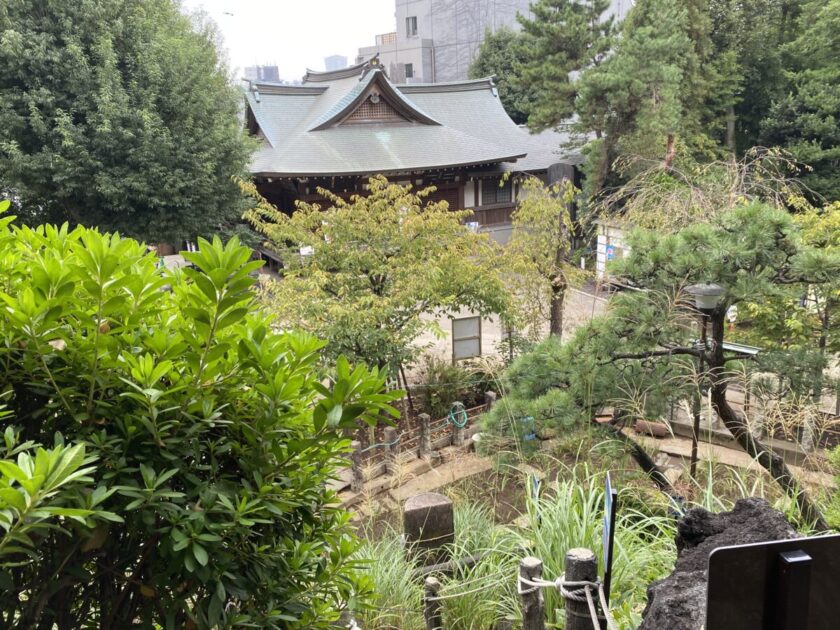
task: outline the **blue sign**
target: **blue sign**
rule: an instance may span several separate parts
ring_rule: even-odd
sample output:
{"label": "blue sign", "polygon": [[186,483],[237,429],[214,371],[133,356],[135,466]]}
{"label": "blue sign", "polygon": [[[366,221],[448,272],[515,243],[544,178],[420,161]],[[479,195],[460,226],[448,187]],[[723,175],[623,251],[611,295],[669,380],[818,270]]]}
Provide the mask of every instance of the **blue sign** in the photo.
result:
{"label": "blue sign", "polygon": [[617,492],[612,486],[609,472],[607,472],[605,482],[604,509],[603,526],[602,547],[603,545],[602,553],[604,572],[603,582],[605,598],[609,602],[612,571],[612,566],[617,505]]}
{"label": "blue sign", "polygon": [[608,245],[606,248],[606,258],[609,262],[615,258],[615,247],[612,245]]}

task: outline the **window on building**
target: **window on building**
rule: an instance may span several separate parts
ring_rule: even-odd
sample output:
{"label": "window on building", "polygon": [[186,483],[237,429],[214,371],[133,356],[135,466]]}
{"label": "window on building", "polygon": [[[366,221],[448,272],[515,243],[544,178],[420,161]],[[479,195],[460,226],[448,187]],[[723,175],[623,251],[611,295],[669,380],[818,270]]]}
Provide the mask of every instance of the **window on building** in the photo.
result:
{"label": "window on building", "polygon": [[452,318],[453,361],[481,356],[481,318],[477,316],[473,317],[459,318]]}
{"label": "window on building", "polygon": [[418,33],[417,20],[417,16],[406,17],[406,37],[415,37]]}
{"label": "window on building", "polygon": [[510,179],[506,180],[503,185],[500,178],[492,178],[482,180],[481,201],[481,205],[488,205],[504,203],[510,203],[512,200],[512,183]]}
{"label": "window on building", "polygon": [[404,66],[405,75],[406,79],[415,77],[414,76],[413,65],[412,63],[406,63]]}

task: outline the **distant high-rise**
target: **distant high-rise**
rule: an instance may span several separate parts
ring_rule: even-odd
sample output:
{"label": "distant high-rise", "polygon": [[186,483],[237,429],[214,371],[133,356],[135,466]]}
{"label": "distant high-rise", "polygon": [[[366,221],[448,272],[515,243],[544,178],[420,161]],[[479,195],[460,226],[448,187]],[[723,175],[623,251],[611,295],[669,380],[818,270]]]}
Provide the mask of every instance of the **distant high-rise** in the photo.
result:
{"label": "distant high-rise", "polygon": [[324,58],[326,72],[327,71],[334,71],[343,69],[347,67],[348,63],[348,57],[341,55],[332,55]]}
{"label": "distant high-rise", "polygon": [[[534,0],[395,0],[396,31],[376,36],[376,45],[360,48],[356,61],[361,62],[377,56],[393,81],[400,83],[439,82],[464,80],[487,31],[495,31],[502,27],[518,30],[517,13],[531,18],[530,5]],[[611,6],[607,13],[622,19],[632,5],[634,0],[611,0]]]}
{"label": "distant high-rise", "polygon": [[252,81],[273,82],[280,83],[279,68],[275,65],[258,65],[244,68],[245,78]]}

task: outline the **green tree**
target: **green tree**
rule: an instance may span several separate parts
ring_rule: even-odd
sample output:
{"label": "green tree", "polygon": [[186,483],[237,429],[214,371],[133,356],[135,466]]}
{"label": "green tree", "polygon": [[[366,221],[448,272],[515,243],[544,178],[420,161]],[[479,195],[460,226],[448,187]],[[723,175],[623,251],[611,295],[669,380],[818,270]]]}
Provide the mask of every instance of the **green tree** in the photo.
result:
{"label": "green tree", "polygon": [[471,211],[450,211],[446,202],[427,202],[431,189],[415,192],[409,187],[389,183],[383,176],[371,178],[366,195],[354,195],[348,202],[324,189],[318,190],[331,206],[325,209],[316,204],[299,203],[296,212],[289,217],[261,199],[251,184],[244,187],[259,205],[245,215],[269,240],[268,245],[280,253],[286,267],[282,280],[268,283],[264,292],[268,305],[283,326],[307,329],[327,341],[329,352],[397,369],[414,361],[422,348],[415,343],[422,332],[438,330],[430,315],[455,312],[464,307],[484,315],[499,314],[508,318],[512,313],[511,301],[501,273],[497,268],[497,248],[487,235],[474,233],[463,222]]}
{"label": "green tree", "polygon": [[766,143],[782,146],[791,152],[802,162],[810,167],[802,176],[803,182],[813,191],[812,202],[821,196],[831,201],[840,200],[840,119],[840,43],[836,34],[840,28],[840,0],[818,1],[810,0],[803,3],[796,37],[781,49],[787,61],[787,92],[774,102],[762,123],[763,137]]}
{"label": "green tree", "polygon": [[518,124],[527,123],[530,97],[530,92],[518,78],[523,44],[521,35],[506,27],[502,27],[494,32],[488,30],[478,51],[478,55],[469,68],[469,77],[473,79],[494,76],[500,99],[508,115]]}
{"label": "green tree", "polygon": [[708,95],[725,119],[718,119],[713,130],[716,139],[732,153],[742,154],[761,142],[760,125],[772,103],[785,95],[786,89],[781,46],[793,36],[799,4],[796,0],[710,0],[709,9],[712,26],[711,33],[715,62],[719,69],[721,82],[718,90]]}
{"label": "green tree", "polygon": [[580,276],[580,271],[571,261],[574,235],[576,228],[570,210],[577,191],[568,180],[549,186],[534,177],[527,177],[521,182],[522,197],[512,216],[512,235],[506,249],[512,271],[521,275],[523,279],[521,285],[527,302],[530,306],[527,310],[533,313],[548,311],[549,334],[562,337],[565,299],[568,290]]}
{"label": "green tree", "polygon": [[[754,358],[723,348],[727,309],[745,302],[774,299],[779,289],[795,284],[801,287],[831,285],[840,271],[840,253],[811,246],[787,211],[752,202],[725,213],[708,223],[691,225],[669,235],[651,230],[636,230],[629,238],[630,253],[615,268],[628,285],[642,290],[623,292],[612,298],[608,314],[577,330],[571,339],[563,345],[546,346],[539,353],[514,365],[510,376],[512,401],[525,400],[533,414],[555,417],[558,425],[593,417],[595,411],[606,406],[617,409],[616,421],[663,416],[671,402],[690,398],[696,389],[697,361],[702,355],[706,366],[704,379],[710,390],[712,406],[740,447],[766,469],[796,503],[804,520],[824,527],[820,511],[780,456],[749,432],[745,417],[726,399],[733,368]],[[684,288],[698,282],[718,282],[725,290],[717,307],[708,316],[710,342],[705,349],[696,345],[697,313]]]}
{"label": "green tree", "polygon": [[538,0],[531,5],[532,20],[518,16],[525,37],[524,60],[518,74],[518,83],[526,88],[530,96],[528,125],[536,131],[559,126],[575,113],[575,99],[577,91],[573,73],[598,66],[607,55],[612,45],[615,32],[614,18],[604,18],[604,14],[610,6],[610,0]]}
{"label": "green tree", "polygon": [[[343,434],[360,420],[371,423],[396,413],[388,404],[395,396],[381,393],[386,375],[339,359],[334,369],[322,368],[321,343],[304,334],[272,332],[270,318],[259,310],[252,294],[250,251],[239,244],[199,241],[199,251],[183,254],[195,268],[170,273],[157,267],[157,259],[137,242],[83,228],[52,227],[10,229],[7,219],[0,224],[0,269],[3,279],[0,318],[0,390],[11,414],[2,418],[5,438],[0,448],[0,626],[7,628],[60,627],[64,628],[195,627],[326,628],[354,598],[365,599],[367,580],[356,573],[356,541],[334,493],[326,488],[349,445]],[[62,448],[61,439],[85,447]]]}
{"label": "green tree", "polygon": [[88,0],[84,2],[17,0],[0,4],[0,188],[8,189],[18,202],[23,219],[34,224],[46,220],[67,221],[124,233],[150,241],[191,239],[239,219],[239,192],[231,177],[245,172],[250,144],[241,128],[240,96],[219,56],[217,36],[209,23],[180,14],[181,4],[173,0]]}
{"label": "green tree", "polygon": [[622,26],[622,34],[612,54],[599,65],[584,71],[579,80],[581,125],[603,139],[601,146],[593,154],[597,164],[589,169],[596,182],[595,190],[606,178],[615,158],[637,156],[671,166],[676,158],[678,145],[690,142],[695,131],[688,116],[687,85],[696,78],[688,71],[699,67],[700,61],[689,33],[689,12],[684,4],[675,0],[640,0],[630,11]]}

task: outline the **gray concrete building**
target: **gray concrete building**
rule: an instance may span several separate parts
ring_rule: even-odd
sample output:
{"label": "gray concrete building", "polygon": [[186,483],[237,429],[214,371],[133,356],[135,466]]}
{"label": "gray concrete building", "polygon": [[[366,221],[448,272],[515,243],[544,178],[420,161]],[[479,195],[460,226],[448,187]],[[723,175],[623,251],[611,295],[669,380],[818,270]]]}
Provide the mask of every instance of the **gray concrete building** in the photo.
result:
{"label": "gray concrete building", "polygon": [[[468,78],[468,69],[475,57],[487,30],[494,31],[504,26],[518,30],[517,13],[530,17],[530,0],[395,0],[396,31],[376,36],[375,45],[360,48],[356,61],[360,63],[378,55],[381,63],[393,80],[402,83],[419,83],[460,81]],[[622,19],[632,5],[633,0],[612,0],[611,13]]]}

